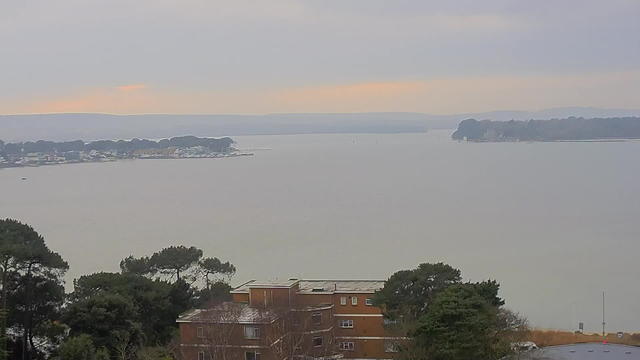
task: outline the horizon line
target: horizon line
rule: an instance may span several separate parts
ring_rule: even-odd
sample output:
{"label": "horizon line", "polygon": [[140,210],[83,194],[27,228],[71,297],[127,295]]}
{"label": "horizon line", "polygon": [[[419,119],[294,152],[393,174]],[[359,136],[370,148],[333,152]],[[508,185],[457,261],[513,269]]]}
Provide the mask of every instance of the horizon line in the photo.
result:
{"label": "horizon line", "polygon": [[139,116],[158,115],[205,116],[262,116],[285,115],[338,115],[361,114],[413,114],[435,116],[448,116],[472,114],[480,114],[500,112],[521,112],[536,113],[542,111],[553,110],[570,109],[574,108],[579,109],[593,109],[609,111],[619,110],[640,112],[640,109],[622,108],[605,108],[590,106],[561,106],[559,107],[545,108],[534,110],[503,109],[497,110],[440,114],[410,111],[371,111],[349,112],[292,112],[258,113],[254,114],[246,113],[157,113],[153,112],[145,113],[133,113],[125,114],[94,112],[60,112],[38,113],[22,113],[0,114],[0,117],[7,116],[59,115],[95,115],[118,116]]}

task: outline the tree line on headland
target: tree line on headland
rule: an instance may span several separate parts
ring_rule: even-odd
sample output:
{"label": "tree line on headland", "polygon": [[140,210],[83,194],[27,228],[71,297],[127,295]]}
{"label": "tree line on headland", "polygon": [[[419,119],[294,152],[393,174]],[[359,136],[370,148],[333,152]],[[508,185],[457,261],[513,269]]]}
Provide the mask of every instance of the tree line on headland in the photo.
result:
{"label": "tree line on headland", "polygon": [[[65,293],[63,278],[69,267],[60,254],[49,249],[44,240],[31,226],[12,219],[0,220],[0,264],[2,292],[0,315],[0,359],[119,360],[181,359],[177,321],[180,313],[195,307],[208,307],[231,298],[229,281],[236,271],[233,265],[213,257],[205,257],[203,251],[195,247],[171,246],[144,257],[127,256],[120,263],[120,272],[100,272],[82,276],[73,281],[73,292]],[[425,263],[414,269],[395,272],[374,297],[374,304],[382,308],[390,331],[399,331],[406,340],[398,345],[400,359],[458,360],[479,359],[498,359],[514,351],[513,344],[523,340],[528,333],[527,320],[504,307],[504,300],[498,296],[499,283],[492,280],[480,282],[462,282],[461,271],[443,263],[430,264]]]}
{"label": "tree line on headland", "polygon": [[467,139],[477,141],[551,141],[574,140],[623,139],[633,139],[640,138],[640,117],[628,117],[594,118],[587,119],[583,118],[570,117],[562,119],[518,121],[498,121],[469,119],[461,121],[456,131],[452,135],[452,139],[457,140]]}
{"label": "tree line on headland", "polygon": [[0,312],[0,359],[39,359],[54,358],[67,360],[76,359],[171,359],[177,345],[177,316],[190,308],[204,306],[207,302],[229,300],[231,287],[227,284],[235,272],[235,266],[216,258],[204,257],[203,251],[194,247],[176,246],[167,247],[147,257],[136,258],[130,255],[121,261],[119,273],[100,272],[83,276],[74,280],[72,293],[65,293],[63,278],[69,266],[59,254],[49,249],[44,240],[31,226],[11,219],[0,220],[0,265],[2,288],[2,300]]}
{"label": "tree line on headland", "polygon": [[160,149],[173,147],[180,148],[187,148],[200,146],[215,152],[223,152],[228,150],[235,142],[229,137],[219,138],[201,138],[194,136],[181,136],[157,141],[145,139],[119,140],[115,141],[111,140],[99,140],[86,143],[80,140],[61,142],[56,142],[41,140],[33,142],[5,143],[0,139],[0,156],[3,153],[9,155],[19,155],[31,153],[45,153],[52,152],[61,153],[75,151],[80,151],[89,152],[93,150],[100,151],[112,151],[130,152],[135,150],[156,149]]}

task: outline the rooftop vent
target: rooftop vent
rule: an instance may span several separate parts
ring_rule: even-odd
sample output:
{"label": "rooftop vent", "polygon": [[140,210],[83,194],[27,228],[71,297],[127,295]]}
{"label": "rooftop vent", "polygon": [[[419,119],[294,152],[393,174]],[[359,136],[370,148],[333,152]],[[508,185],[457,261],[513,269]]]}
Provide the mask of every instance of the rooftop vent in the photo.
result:
{"label": "rooftop vent", "polygon": [[312,287],[312,292],[323,292],[326,290],[322,287],[314,287],[313,289]]}

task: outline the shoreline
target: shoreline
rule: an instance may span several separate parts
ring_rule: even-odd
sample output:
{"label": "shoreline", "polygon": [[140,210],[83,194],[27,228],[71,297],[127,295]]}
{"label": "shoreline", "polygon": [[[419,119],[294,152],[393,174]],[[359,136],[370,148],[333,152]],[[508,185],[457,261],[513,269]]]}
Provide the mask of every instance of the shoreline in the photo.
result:
{"label": "shoreline", "polygon": [[462,142],[485,143],[568,143],[610,143],[619,143],[623,142],[636,141],[640,140],[640,138],[608,138],[606,139],[587,139],[573,140],[569,139],[549,140],[542,140],[538,139],[534,140],[526,140],[522,139],[512,140],[504,140],[500,141],[492,140],[477,139],[467,140],[456,140]]}
{"label": "shoreline", "polygon": [[239,157],[254,156],[254,153],[240,153],[238,154],[230,154],[219,156],[188,157],[145,157],[123,158],[117,158],[113,160],[99,161],[87,161],[71,162],[51,163],[19,165],[12,164],[11,166],[4,166],[0,165],[0,170],[11,169],[37,168],[42,167],[69,165],[86,164],[101,163],[113,163],[123,161],[148,160],[176,160],[199,159],[218,159]]}

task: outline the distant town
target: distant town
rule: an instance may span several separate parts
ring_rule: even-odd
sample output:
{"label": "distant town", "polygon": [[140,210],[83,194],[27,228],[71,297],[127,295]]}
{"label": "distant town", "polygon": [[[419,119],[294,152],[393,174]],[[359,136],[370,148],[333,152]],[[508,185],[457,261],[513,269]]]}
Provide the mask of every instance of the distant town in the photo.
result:
{"label": "distant town", "polygon": [[65,142],[55,142],[40,140],[35,142],[13,143],[5,143],[0,139],[0,168],[51,165],[96,162],[112,162],[123,159],[184,159],[207,158],[218,158],[254,155],[252,153],[236,149],[234,140],[227,137],[218,139],[212,138],[200,138],[193,136],[184,136],[156,141],[144,139],[122,140],[115,141],[109,140],[92,141],[87,143],[81,140]]}

